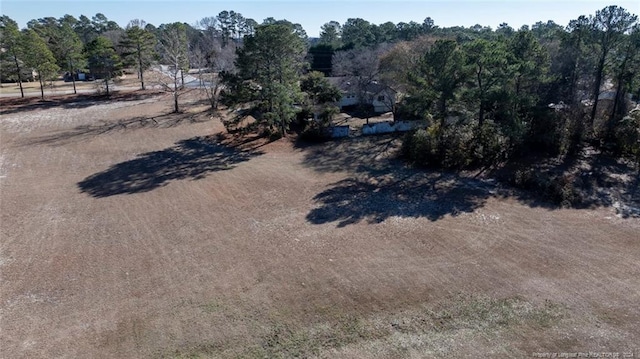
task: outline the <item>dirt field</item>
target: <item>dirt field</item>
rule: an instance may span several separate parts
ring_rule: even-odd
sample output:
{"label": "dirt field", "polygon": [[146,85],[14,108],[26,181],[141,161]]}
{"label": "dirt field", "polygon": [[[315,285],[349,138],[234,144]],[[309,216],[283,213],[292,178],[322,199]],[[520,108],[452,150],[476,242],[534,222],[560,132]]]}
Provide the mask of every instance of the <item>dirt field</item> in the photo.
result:
{"label": "dirt field", "polygon": [[219,120],[206,113],[206,106],[193,104],[184,115],[168,115],[170,99],[139,94],[108,101],[61,102],[2,107],[0,174],[1,218],[0,351],[2,358],[144,358],[148,357],[233,358],[313,357],[330,358],[534,357],[540,353],[630,353],[640,357],[640,217],[618,215],[614,207],[575,210],[550,208],[500,191],[492,182],[414,170],[393,159],[399,141],[391,137],[364,138],[315,146],[296,145],[294,141],[230,143]]}

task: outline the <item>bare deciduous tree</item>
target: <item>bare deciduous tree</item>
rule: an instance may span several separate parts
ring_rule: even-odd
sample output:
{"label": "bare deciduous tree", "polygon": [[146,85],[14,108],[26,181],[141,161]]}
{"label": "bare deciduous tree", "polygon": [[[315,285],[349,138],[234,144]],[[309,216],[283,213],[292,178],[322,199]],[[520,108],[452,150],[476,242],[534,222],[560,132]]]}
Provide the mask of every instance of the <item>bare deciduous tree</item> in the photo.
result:
{"label": "bare deciduous tree", "polygon": [[234,49],[230,47],[223,47],[220,42],[216,42],[211,50],[209,58],[207,59],[208,65],[208,72],[201,75],[202,80],[201,84],[204,91],[205,91],[213,109],[217,109],[219,103],[220,95],[223,85],[222,81],[220,77],[220,73],[225,72],[234,72],[235,68],[234,64],[236,57],[236,53]]}
{"label": "bare deciduous tree", "polygon": [[334,76],[339,76],[344,77],[343,82],[349,90],[355,93],[359,106],[363,110],[367,109],[367,104],[371,103],[375,94],[368,90],[374,84],[376,84],[380,73],[380,59],[381,49],[362,48],[360,49],[354,49],[335,53],[332,59],[332,71]]}
{"label": "bare deciduous tree", "polygon": [[184,25],[180,23],[175,23],[167,26],[161,35],[159,40],[159,44],[162,60],[164,66],[161,66],[162,72],[170,78],[171,82],[161,81],[161,87],[173,93],[174,107],[174,112],[179,112],[179,105],[178,100],[183,86],[179,86],[179,82],[183,75],[182,73],[186,63],[188,63],[187,52],[187,39]]}

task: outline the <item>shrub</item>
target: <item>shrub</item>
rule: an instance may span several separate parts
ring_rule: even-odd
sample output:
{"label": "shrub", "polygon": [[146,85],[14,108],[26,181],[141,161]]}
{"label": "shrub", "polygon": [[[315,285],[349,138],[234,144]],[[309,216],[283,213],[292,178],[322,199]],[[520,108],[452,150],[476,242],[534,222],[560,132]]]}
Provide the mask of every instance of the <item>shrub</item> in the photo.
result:
{"label": "shrub", "polygon": [[565,123],[570,122],[561,120],[562,114],[551,112],[542,115],[535,118],[531,125],[531,129],[529,134],[526,138],[526,145],[533,151],[553,156],[559,155],[562,149],[568,135],[565,131]]}
{"label": "shrub", "polygon": [[332,105],[326,105],[316,108],[317,114],[317,119],[310,121],[306,120],[314,114],[310,110],[304,120],[300,122],[302,129],[299,137],[303,140],[313,142],[320,142],[328,140],[330,137],[330,129],[333,117],[339,112],[339,108]]}
{"label": "shrub", "polygon": [[440,159],[438,155],[438,136],[439,130],[436,124],[434,125],[425,130],[426,129],[420,129],[406,133],[402,146],[402,152],[406,158],[417,164],[427,166],[432,165],[434,166],[440,164]]}
{"label": "shrub", "polygon": [[280,130],[280,129],[270,126],[264,126],[260,132],[260,137],[267,138],[271,142],[275,141],[281,138],[282,138],[282,134]]}
{"label": "shrub", "polygon": [[563,207],[572,207],[582,203],[581,192],[577,189],[580,184],[576,177],[569,175],[554,175],[547,173],[528,168],[526,169],[519,169],[514,171],[512,176],[511,183],[515,187],[533,192],[554,203]]}
{"label": "shrub", "polygon": [[439,153],[441,153],[441,166],[445,168],[467,168],[475,162],[474,149],[475,129],[478,127],[474,124],[468,123],[455,126],[445,126],[439,141]]}
{"label": "shrub", "polygon": [[478,128],[478,132],[474,148],[473,159],[478,165],[485,166],[493,164],[504,159],[506,155],[507,140],[500,129],[500,127],[492,121],[486,121],[481,128]]}
{"label": "shrub", "polygon": [[452,168],[464,168],[477,165],[487,165],[492,164],[504,157],[507,140],[497,125],[492,122],[487,121],[480,130],[475,124],[470,123],[446,126],[442,129],[437,123],[424,130],[417,130],[406,135],[403,144],[403,154],[412,161],[417,164],[433,167]]}
{"label": "shrub", "polygon": [[615,143],[617,152],[623,155],[630,156],[635,159],[637,165],[640,167],[640,110],[637,109],[630,112],[629,114],[616,124],[614,131],[616,143]]}
{"label": "shrub", "polygon": [[328,128],[320,125],[315,121],[310,122],[312,123],[307,124],[300,134],[300,139],[305,141],[312,142],[322,142],[327,140],[330,138]]}

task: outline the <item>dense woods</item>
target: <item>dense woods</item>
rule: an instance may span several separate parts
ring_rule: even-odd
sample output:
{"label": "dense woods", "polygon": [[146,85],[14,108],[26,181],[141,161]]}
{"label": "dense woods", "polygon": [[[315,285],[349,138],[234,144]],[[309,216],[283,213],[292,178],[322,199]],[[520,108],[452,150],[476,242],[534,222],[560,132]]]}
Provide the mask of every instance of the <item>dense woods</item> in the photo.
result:
{"label": "dense woods", "polygon": [[392,89],[398,95],[391,107],[395,120],[424,121],[424,128],[407,134],[403,151],[410,161],[421,165],[451,168],[483,167],[531,155],[554,157],[575,154],[588,145],[634,160],[640,167],[640,110],[636,107],[640,92],[640,27],[637,16],[618,6],[609,6],[592,14],[582,15],[565,25],[547,21],[515,29],[504,23],[495,29],[480,25],[469,27],[439,27],[429,16],[422,22],[372,24],[364,19],[350,18],[343,24],[331,20],[321,27],[320,38],[309,38],[300,24],[269,18],[260,23],[232,11],[222,11],[217,16],[205,17],[193,25],[182,23],[154,25],[133,19],[124,29],[103,15],[34,19],[22,30],[7,15],[0,18],[1,81],[38,80],[41,84],[65,72],[74,81],[78,72],[87,72],[107,84],[126,66],[138,74],[142,90],[146,87],[144,73],[156,65],[166,65],[169,79],[163,86],[173,94],[175,112],[179,110],[178,98],[184,85],[184,72],[198,68],[201,84],[215,108],[221,102],[229,106],[241,105],[252,114],[268,134],[284,134],[295,120],[314,113],[327,124],[337,109],[333,105],[341,92],[322,77],[340,76],[357,85],[359,98],[363,104],[367,86],[374,82]]}

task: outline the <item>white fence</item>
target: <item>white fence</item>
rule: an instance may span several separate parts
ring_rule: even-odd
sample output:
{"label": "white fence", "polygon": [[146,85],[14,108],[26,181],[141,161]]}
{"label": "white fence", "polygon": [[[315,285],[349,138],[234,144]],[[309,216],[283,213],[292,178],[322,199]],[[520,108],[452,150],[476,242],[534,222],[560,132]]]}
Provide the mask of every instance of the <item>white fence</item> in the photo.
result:
{"label": "white fence", "polygon": [[333,138],[337,138],[348,137],[350,133],[350,130],[348,125],[344,125],[340,126],[335,126],[331,127],[331,137]]}
{"label": "white fence", "polygon": [[425,125],[421,122],[413,121],[398,121],[394,122],[386,121],[388,122],[383,122],[368,124],[363,125],[362,130],[362,135],[370,135],[386,133],[399,132],[404,132],[412,130],[420,127]]}

